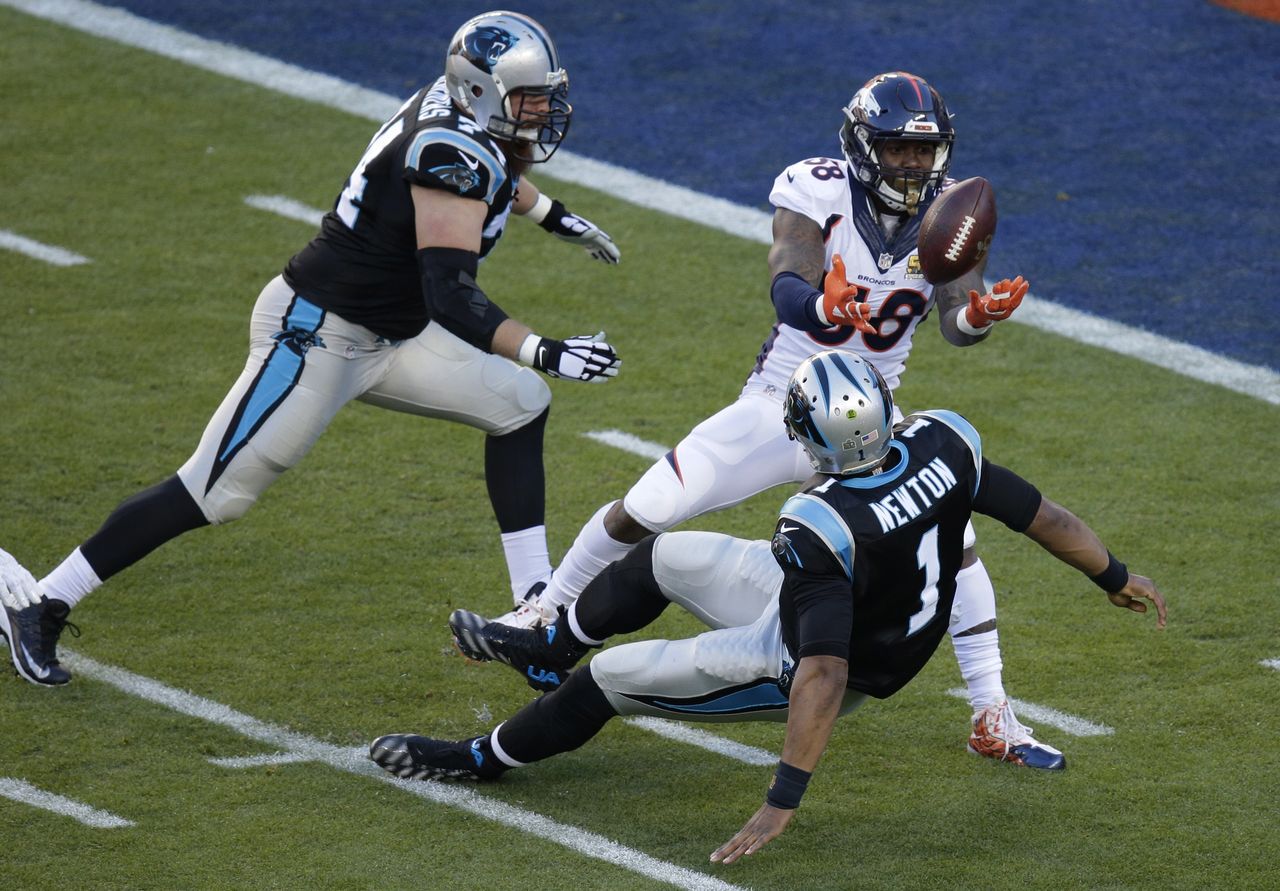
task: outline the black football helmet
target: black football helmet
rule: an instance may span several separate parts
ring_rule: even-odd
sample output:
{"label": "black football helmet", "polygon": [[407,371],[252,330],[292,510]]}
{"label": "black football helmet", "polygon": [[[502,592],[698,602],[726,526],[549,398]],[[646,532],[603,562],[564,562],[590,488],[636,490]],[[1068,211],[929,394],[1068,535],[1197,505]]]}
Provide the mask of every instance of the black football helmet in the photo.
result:
{"label": "black football helmet", "polygon": [[[844,110],[845,120],[840,130],[840,137],[846,158],[859,181],[891,209],[913,214],[936,194],[948,172],[954,133],[949,114],[939,93],[922,78],[906,72],[889,72],[875,76],[858,90]],[[887,140],[916,140],[937,145],[932,170],[911,170],[886,166],[880,160],[879,149]]]}

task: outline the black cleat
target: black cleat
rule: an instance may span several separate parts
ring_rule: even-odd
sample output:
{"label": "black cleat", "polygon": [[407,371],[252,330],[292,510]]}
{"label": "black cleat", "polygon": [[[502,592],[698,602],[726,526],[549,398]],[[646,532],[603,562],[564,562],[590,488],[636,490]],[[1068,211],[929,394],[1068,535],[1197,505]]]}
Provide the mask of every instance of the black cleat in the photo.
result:
{"label": "black cleat", "polygon": [[511,666],[536,690],[549,691],[558,688],[567,678],[570,670],[591,648],[572,637],[563,618],[552,624],[530,629],[513,627],[495,621],[489,622],[479,615],[458,609],[450,618],[450,625],[460,650],[470,658],[481,661],[496,660]]}
{"label": "black cleat", "polygon": [[495,779],[506,767],[498,763],[487,750],[486,736],[460,741],[437,740],[417,735],[393,734],[380,737],[371,744],[369,756],[372,761],[390,773],[403,779],[463,779],[482,780]]}
{"label": "black cleat", "polygon": [[59,664],[56,654],[57,642],[63,628],[69,626],[75,636],[79,636],[79,628],[67,621],[70,608],[64,601],[46,598],[22,610],[17,610],[6,607],[0,612],[0,635],[7,640],[12,662],[18,674],[31,683],[44,686],[66,685],[71,679],[71,674]]}

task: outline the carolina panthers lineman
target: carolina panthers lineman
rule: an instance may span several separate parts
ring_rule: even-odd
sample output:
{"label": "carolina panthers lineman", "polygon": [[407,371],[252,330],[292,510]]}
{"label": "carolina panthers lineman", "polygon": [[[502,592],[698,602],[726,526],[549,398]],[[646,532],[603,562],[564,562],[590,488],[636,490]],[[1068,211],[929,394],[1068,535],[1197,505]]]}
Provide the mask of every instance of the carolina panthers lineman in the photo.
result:
{"label": "carolina panthers lineman", "polygon": [[[746,541],[708,532],[672,532],[651,536],[595,578],[567,612],[546,628],[524,629],[493,623],[478,633],[477,643],[528,677],[558,674],[563,683],[481,737],[449,742],[410,734],[392,734],[373,741],[369,757],[389,772],[405,778],[496,778],[507,770],[578,748],[616,715],[648,715],[687,721],[773,720],[787,723],[781,758],[760,810],[710,859],[727,863],[754,852],[784,830],[798,806],[837,720],[869,697],[887,698],[908,683],[928,661],[948,628],[972,510],[995,517],[1091,578],[1117,606],[1145,614],[1149,599],[1163,628],[1167,605],[1150,579],[1128,572],[1087,525],[1013,472],[985,459],[977,430],[954,411],[916,412],[896,425],[890,389],[874,367],[851,352],[828,350],[801,361],[785,392],[785,430],[798,441],[817,475],[783,505],[771,541]],[[608,636],[636,631],[654,621],[674,601],[714,629],[689,640],[644,640],[606,649],[579,670],[567,670]]]}
{"label": "carolina panthers lineman", "polygon": [[552,394],[534,370],[573,381],[604,382],[617,373],[620,360],[601,334],[561,340],[540,336],[504,311],[477,286],[478,264],[496,245],[512,212],[581,247],[592,257],[616,264],[620,252],[606,233],[544,194],[524,175],[530,165],[547,160],[563,141],[569,126],[568,78],[546,29],[525,15],[493,11],[467,21],[450,40],[443,76],[414,95],[376,132],[315,237],[260,294],[251,318],[251,352],[245,370],[210,421],[194,454],[172,477],[124,502],[95,533],[38,583],[11,556],[0,550],[0,590],[6,599],[1,628],[20,676],[36,684],[65,684],[71,677],[56,659],[56,644],[71,607],[109,578],[186,530],[241,518],[270,484],[305,455],[341,407],[353,399],[412,414],[455,421],[486,431],[485,471],[514,590],[522,594],[551,573],[544,526],[543,433]]}
{"label": "carolina panthers lineman", "polygon": [[[803,450],[788,440],[775,421],[788,379],[800,362],[820,348],[834,348],[872,361],[893,389],[899,385],[918,324],[936,307],[943,336],[957,347],[984,341],[996,320],[1008,317],[1028,289],[1020,277],[985,292],[981,266],[961,279],[935,287],[924,280],[916,251],[921,213],[946,184],[955,132],[942,97],[922,78],[900,71],[872,77],[850,100],[839,132],[844,158],[812,158],[790,165],[776,179],[770,197],[775,209],[770,255],[771,295],[778,317],[736,402],[697,425],[671,452],[652,466],[621,500],[604,506],[587,522],[539,598],[496,620],[524,627],[554,619],[557,609],[572,602],[591,578],[648,534],[668,530],[692,518],[736,504],[775,485],[805,480],[809,468]],[[1008,758],[1010,740],[1024,753],[1015,763],[1051,768],[1062,764],[1061,752],[1037,742],[1012,713],[1004,691],[992,585],[974,550],[971,530],[950,630],[973,710],[969,747],[993,757]],[[465,646],[466,635],[484,622],[462,610],[450,622],[467,655],[483,657]]]}

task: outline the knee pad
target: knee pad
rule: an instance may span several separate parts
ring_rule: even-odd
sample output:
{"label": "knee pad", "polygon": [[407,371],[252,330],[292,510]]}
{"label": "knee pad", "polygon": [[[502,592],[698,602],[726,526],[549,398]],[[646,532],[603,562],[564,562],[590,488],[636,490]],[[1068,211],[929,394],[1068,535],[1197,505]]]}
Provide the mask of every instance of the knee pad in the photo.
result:
{"label": "knee pad", "polygon": [[280,472],[266,467],[259,461],[240,461],[241,453],[235,466],[219,477],[215,484],[206,491],[204,482],[190,477],[191,462],[181,468],[177,474],[210,524],[219,525],[237,520],[244,516],[255,503],[260,494],[279,476]]}
{"label": "knee pad", "polygon": [[664,532],[690,518],[690,507],[687,493],[672,465],[673,455],[669,454],[650,467],[637,483],[624,496],[623,505],[629,515],[641,525],[653,532]]}

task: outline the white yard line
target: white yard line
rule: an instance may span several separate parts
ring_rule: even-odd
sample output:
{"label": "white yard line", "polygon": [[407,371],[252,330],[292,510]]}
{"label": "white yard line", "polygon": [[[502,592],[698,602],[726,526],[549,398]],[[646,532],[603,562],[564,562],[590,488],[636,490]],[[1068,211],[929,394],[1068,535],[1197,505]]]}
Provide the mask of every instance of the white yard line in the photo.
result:
{"label": "white yard line", "polygon": [[318,761],[340,770],[372,778],[435,803],[446,805],[552,842],[587,856],[680,888],[713,891],[733,891],[736,886],[710,876],[657,859],[605,837],[487,797],[461,784],[399,780],[369,762],[366,749],[338,747],[248,716],[222,704],[66,650],[59,656],[75,673],[110,685],[125,693],[188,716],[216,724],[281,751],[270,759],[286,754],[300,761]]}
{"label": "white yard line", "polygon": [[0,777],[0,797],[4,797],[74,819],[81,823],[94,828],[122,828],[135,826],[133,822],[75,800],[43,790],[22,779],[4,777]]}
{"label": "white yard line", "polygon": [[249,206],[306,224],[319,225],[325,212],[284,196],[276,195],[252,195],[244,197],[244,203]]}
{"label": "white yard line", "polygon": [[1280,670],[1280,658],[1274,659],[1262,660],[1259,664],[1273,669]]}
{"label": "white yard line", "polygon": [[[1010,697],[1009,701],[1019,719],[1054,727],[1070,735],[1080,737],[1107,736],[1115,734],[1114,728],[1100,724],[1041,705]],[[964,688],[952,688],[946,692],[953,697],[968,700],[968,694]]]}
{"label": "white yard line", "polygon": [[88,258],[62,248],[45,244],[22,236],[9,230],[0,230],[0,249],[11,250],[52,265],[63,267],[87,264],[91,262]]}
{"label": "white yard line", "polygon": [[767,766],[776,764],[779,759],[778,753],[736,742],[679,722],[652,717],[635,717],[626,719],[627,723],[672,740],[688,744],[750,765]]}
{"label": "white yard line", "polygon": [[600,431],[591,431],[581,434],[585,437],[609,446],[643,457],[656,460],[665,456],[670,449],[666,446],[641,439],[635,436],[615,429]]}
{"label": "white yard line", "polygon": [[[0,4],[103,38],[146,50],[196,67],[379,122],[386,120],[399,106],[402,99],[144,19],[125,11],[79,0],[0,0]],[[1264,366],[1249,365],[1189,345],[1029,296],[1011,320],[1077,341],[1139,359],[1182,375],[1194,368],[1197,377],[1274,405],[1280,405],[1280,373]],[[549,175],[617,196],[623,200],[761,243],[770,243],[770,214],[684,188],[607,163],[560,151],[546,167]]]}

